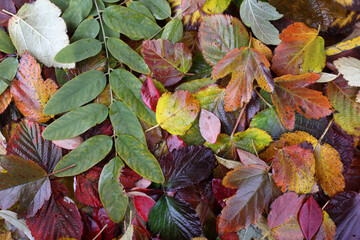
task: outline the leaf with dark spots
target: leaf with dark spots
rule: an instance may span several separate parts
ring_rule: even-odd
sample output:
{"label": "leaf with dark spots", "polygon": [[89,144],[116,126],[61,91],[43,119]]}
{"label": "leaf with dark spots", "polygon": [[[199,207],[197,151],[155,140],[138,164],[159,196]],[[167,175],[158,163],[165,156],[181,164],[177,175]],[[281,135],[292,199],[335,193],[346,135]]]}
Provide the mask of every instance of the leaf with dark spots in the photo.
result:
{"label": "leaf with dark spots", "polygon": [[102,169],[98,167],[94,167],[81,174],[75,176],[74,189],[75,187],[75,195],[77,199],[78,200],[82,203],[90,206],[97,207],[102,207],[102,204],[99,197],[98,187],[98,183]]}
{"label": "leaf with dark spots", "polygon": [[148,222],[150,229],[153,234],[159,234],[161,239],[175,239],[179,240],[186,239],[191,239],[195,237],[199,237],[202,233],[201,227],[200,220],[195,211],[186,203],[177,199],[172,198],[167,196],[162,196],[150,211],[149,216],[149,222]]}
{"label": "leaf with dark spots", "polygon": [[334,222],[336,226],[336,239],[360,239],[360,230],[359,226],[360,222],[360,213],[359,215],[360,207],[360,195],[355,192],[343,192],[338,194],[333,197],[329,203],[325,208],[325,211],[328,212],[331,218]]}
{"label": "leaf with dark spots", "polygon": [[212,170],[215,166],[215,158],[211,150],[211,149],[200,146],[188,146],[178,150],[174,150],[163,157],[158,161],[161,167],[165,177],[165,181],[163,185],[169,188],[177,189],[186,187],[200,182],[208,178],[208,177],[212,172]]}
{"label": "leaf with dark spots", "polygon": [[12,154],[16,156],[20,157],[26,160],[31,160],[35,162],[44,169],[45,169],[47,173],[51,173],[56,165],[62,157],[61,149],[50,141],[43,138],[41,134],[44,129],[44,127],[35,122],[32,122],[27,120],[23,120],[16,128],[11,137],[8,143],[7,150],[7,154]]}
{"label": "leaf with dark spots", "polygon": [[141,90],[141,95],[143,102],[144,100],[145,105],[151,109],[155,112],[156,112],[156,109],[157,103],[160,97],[160,93],[159,92],[154,85],[154,84],[150,77],[147,77],[147,78],[143,83]]}
{"label": "leaf with dark spots", "polygon": [[213,179],[212,182],[212,190],[215,197],[215,198],[221,207],[225,207],[226,205],[226,201],[229,197],[233,196],[236,192],[236,189],[229,188],[224,186],[222,183],[222,179]]}
{"label": "leaf with dark spots", "polygon": [[170,152],[175,149],[179,150],[180,148],[185,147],[186,147],[186,145],[184,141],[178,136],[174,135],[169,135],[167,138],[167,145],[168,149]]}
{"label": "leaf with dark spots", "polygon": [[304,235],[307,240],[311,240],[315,235],[319,229],[323,221],[323,215],[322,210],[318,204],[311,195],[305,202],[302,206],[299,211],[299,221],[301,229]]}

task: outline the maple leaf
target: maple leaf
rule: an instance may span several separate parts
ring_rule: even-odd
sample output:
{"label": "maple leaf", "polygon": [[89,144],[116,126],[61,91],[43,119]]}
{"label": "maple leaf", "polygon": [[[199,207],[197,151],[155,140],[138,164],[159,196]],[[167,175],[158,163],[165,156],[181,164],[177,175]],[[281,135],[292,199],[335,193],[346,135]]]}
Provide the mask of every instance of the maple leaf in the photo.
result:
{"label": "maple leaf", "polygon": [[241,107],[250,100],[253,88],[253,82],[255,78],[262,89],[272,93],[274,89],[273,81],[268,74],[270,64],[264,55],[258,51],[254,49],[246,47],[241,47],[243,48],[233,50],[226,54],[227,55],[214,66],[212,73],[212,77],[216,80],[225,76],[231,73],[232,75],[231,80],[226,88],[226,95],[224,99],[225,103],[225,111],[234,111]]}
{"label": "maple leaf", "polygon": [[295,122],[295,111],[303,115],[308,118],[313,118],[318,119],[326,116],[332,113],[330,101],[318,91],[305,88],[315,82],[319,77],[319,75],[314,73],[307,73],[300,75],[287,75],[274,79],[275,83],[275,88],[274,92],[271,96],[272,101],[284,126],[290,130],[293,130]]}
{"label": "maple leaf", "polygon": [[20,111],[28,120],[35,121],[41,123],[46,122],[50,120],[51,116],[43,114],[43,110],[46,104],[50,98],[56,91],[58,87],[52,79],[48,79],[44,82],[41,76],[41,71],[40,66],[37,62],[34,57],[31,56],[29,52],[26,51],[21,58],[17,75],[16,74],[17,79],[13,80],[11,88],[11,92],[13,96],[16,105]]}
{"label": "maple leaf", "polygon": [[310,72],[320,72],[324,68],[326,59],[324,47],[324,39],[318,36],[318,31],[315,29],[307,27],[304,23],[294,23],[282,31],[279,36],[282,41],[275,49],[275,53],[272,61],[272,65],[271,69],[279,76],[289,74],[300,74]]}

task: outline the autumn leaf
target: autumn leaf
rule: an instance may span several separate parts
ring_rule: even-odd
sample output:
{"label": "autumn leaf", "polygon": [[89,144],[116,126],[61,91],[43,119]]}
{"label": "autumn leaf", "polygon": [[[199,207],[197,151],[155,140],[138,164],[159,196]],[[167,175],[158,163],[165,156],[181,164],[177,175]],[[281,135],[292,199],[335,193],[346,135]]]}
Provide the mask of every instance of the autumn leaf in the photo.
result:
{"label": "autumn leaf", "polygon": [[328,240],[335,239],[336,232],[336,228],[335,224],[327,212],[323,210],[322,212],[323,216],[323,220],[322,224],[315,237],[316,240],[320,240],[324,239]]}
{"label": "autumn leaf", "polygon": [[144,82],[141,89],[141,95],[142,99],[147,107],[148,107],[155,112],[158,101],[160,97],[160,93],[156,88],[154,85],[154,84],[150,77],[147,77],[147,78]]}
{"label": "autumn leaf", "polygon": [[181,3],[181,9],[184,9],[183,16],[189,15],[199,10],[203,6],[206,1],[207,0],[182,0]]}
{"label": "autumn leaf", "polygon": [[46,122],[52,117],[44,114],[43,110],[50,97],[55,93],[58,88],[56,84],[52,79],[48,79],[44,82],[41,76],[41,71],[40,66],[37,62],[34,57],[31,56],[29,52],[25,52],[22,57],[20,61],[19,68],[17,75],[17,79],[12,82],[11,91],[16,105],[20,111],[28,120],[35,121],[41,123]]}
{"label": "autumn leaf", "polygon": [[12,96],[10,92],[10,88],[7,88],[0,96],[0,114],[4,112],[7,108],[12,100]]}
{"label": "autumn leaf", "polygon": [[348,85],[351,86],[360,87],[360,79],[359,81],[360,75],[360,60],[357,59],[352,57],[343,57],[334,61],[333,63],[336,67],[338,69],[339,73],[343,75],[344,79],[348,81]]}
{"label": "autumn leaf", "polygon": [[275,90],[271,97],[273,103],[284,126],[290,130],[293,130],[295,122],[295,111],[303,115],[308,118],[313,118],[318,119],[326,116],[332,113],[331,109],[331,105],[327,98],[318,91],[305,88],[315,82],[319,77],[319,75],[314,73],[307,73],[300,75],[286,75],[275,79]]}
{"label": "autumn leaf", "polygon": [[144,56],[144,59],[147,64],[152,72],[154,77],[155,78],[166,86],[170,86],[175,84],[181,80],[185,73],[189,71],[192,63],[191,59],[192,55],[189,48],[185,44],[181,43],[176,43],[174,46],[169,40],[156,39],[158,40],[145,40],[143,43],[143,47],[142,52]]}
{"label": "autumn leaf", "polygon": [[225,76],[231,73],[232,77],[230,82],[226,88],[225,105],[225,111],[234,111],[241,107],[251,99],[251,97],[253,86],[253,81],[256,79],[261,88],[269,92],[273,92],[274,88],[273,81],[268,74],[270,64],[263,54],[254,49],[246,47],[243,47],[239,49],[235,49],[225,55],[226,56],[214,66],[212,73],[212,77],[216,80]]}
{"label": "autumn leaf", "polygon": [[307,240],[311,240],[315,235],[318,231],[323,221],[323,215],[322,210],[318,204],[311,195],[304,203],[301,207],[299,211],[299,221],[301,229],[304,235]]}
{"label": "autumn leaf", "polygon": [[275,53],[272,61],[272,65],[271,69],[279,76],[289,74],[301,74],[309,72],[321,72],[325,65],[325,59],[326,61],[324,46],[324,39],[318,36],[318,31],[315,29],[307,27],[304,23],[294,23],[282,31],[279,36],[282,41],[275,49]]}
{"label": "autumn leaf", "polygon": [[200,120],[199,118],[200,130],[201,134],[205,140],[212,144],[215,144],[216,142],[217,137],[220,133],[221,129],[221,123],[217,116],[211,112],[206,110],[207,109],[202,109],[200,113]]}
{"label": "autumn leaf", "polygon": [[169,92],[163,94],[160,98],[157,105],[156,112],[156,119],[159,125],[170,133],[176,135],[183,135],[191,126],[193,122],[196,118],[198,114],[199,110],[199,101],[195,98],[187,91],[179,90],[172,94]]}
{"label": "autumn leaf", "polygon": [[358,1],[354,0],[334,0],[334,2],[340,4],[343,8],[354,11],[360,11],[360,3]]}

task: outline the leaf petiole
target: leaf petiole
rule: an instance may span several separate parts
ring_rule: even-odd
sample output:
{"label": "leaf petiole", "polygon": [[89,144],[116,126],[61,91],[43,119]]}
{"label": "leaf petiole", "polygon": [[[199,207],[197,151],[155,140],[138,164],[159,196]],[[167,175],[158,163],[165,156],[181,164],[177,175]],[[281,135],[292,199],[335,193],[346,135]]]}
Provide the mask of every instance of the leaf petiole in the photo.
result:
{"label": "leaf petiole", "polygon": [[58,173],[66,170],[72,168],[76,166],[76,164],[73,164],[69,166],[59,170],[51,173],[46,176],[49,176],[54,175]]}

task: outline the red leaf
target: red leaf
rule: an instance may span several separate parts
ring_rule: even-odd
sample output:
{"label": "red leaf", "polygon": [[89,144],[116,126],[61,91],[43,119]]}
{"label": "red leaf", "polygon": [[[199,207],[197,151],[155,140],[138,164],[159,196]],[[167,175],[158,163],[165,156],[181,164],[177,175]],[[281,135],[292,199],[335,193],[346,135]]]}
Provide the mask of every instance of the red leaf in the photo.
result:
{"label": "red leaf", "polygon": [[160,97],[160,93],[159,92],[154,85],[150,77],[147,77],[147,78],[144,82],[141,89],[141,95],[142,99],[146,106],[153,110],[155,113],[156,111],[156,109],[157,103]]}
{"label": "red leaf", "polygon": [[100,225],[101,229],[105,227],[106,224],[106,228],[102,232],[103,239],[113,239],[114,236],[118,225],[111,220],[107,214],[105,208],[94,208],[92,218],[97,221],[98,224]]}
{"label": "red leaf", "polygon": [[12,96],[10,92],[10,88],[7,88],[0,96],[0,114],[4,112],[7,108],[12,100]]}
{"label": "red leaf", "polygon": [[201,111],[199,121],[200,132],[203,138],[208,142],[212,144],[215,144],[218,136],[220,134],[221,128],[221,123],[219,119],[216,115],[209,111],[203,108]]}
{"label": "red leaf", "polygon": [[[92,218],[88,214],[81,212],[83,224],[83,231],[82,238],[85,240],[101,240],[103,235],[98,233],[102,230],[101,229],[98,223]],[[95,237],[99,234],[99,235],[96,239]]]}
{"label": "red leaf", "polygon": [[236,189],[228,188],[223,185],[222,184],[222,179],[212,179],[212,190],[215,197],[215,198],[221,207],[224,208],[226,205],[225,200],[226,202],[226,199],[232,196],[236,193],[237,190]]}
{"label": "red leaf", "polygon": [[174,135],[169,135],[167,138],[167,144],[169,152],[170,152],[175,149],[177,149],[177,150],[183,147],[186,147],[186,143],[178,136]]}
{"label": "red leaf", "polygon": [[75,195],[76,197],[80,202],[90,206],[97,207],[102,207],[102,204],[99,197],[98,188],[98,183],[102,169],[98,167],[94,167],[81,174],[75,176]]}
{"label": "red leaf", "polygon": [[125,190],[126,191],[127,191],[137,186],[136,185],[136,184],[142,177],[135,172],[127,166],[122,169],[121,174],[119,178],[120,183],[122,184]]}
{"label": "red leaf", "polygon": [[147,222],[148,220],[148,216],[151,208],[155,205],[155,201],[151,198],[147,196],[142,196],[138,195],[140,196],[134,196],[134,204],[136,211],[141,218],[145,221]]}
{"label": "red leaf", "polygon": [[323,219],[323,217],[322,210],[318,204],[313,198],[311,195],[307,200],[302,206],[299,212],[299,221],[301,229],[306,239],[308,240],[313,238],[319,229],[322,223]]}

